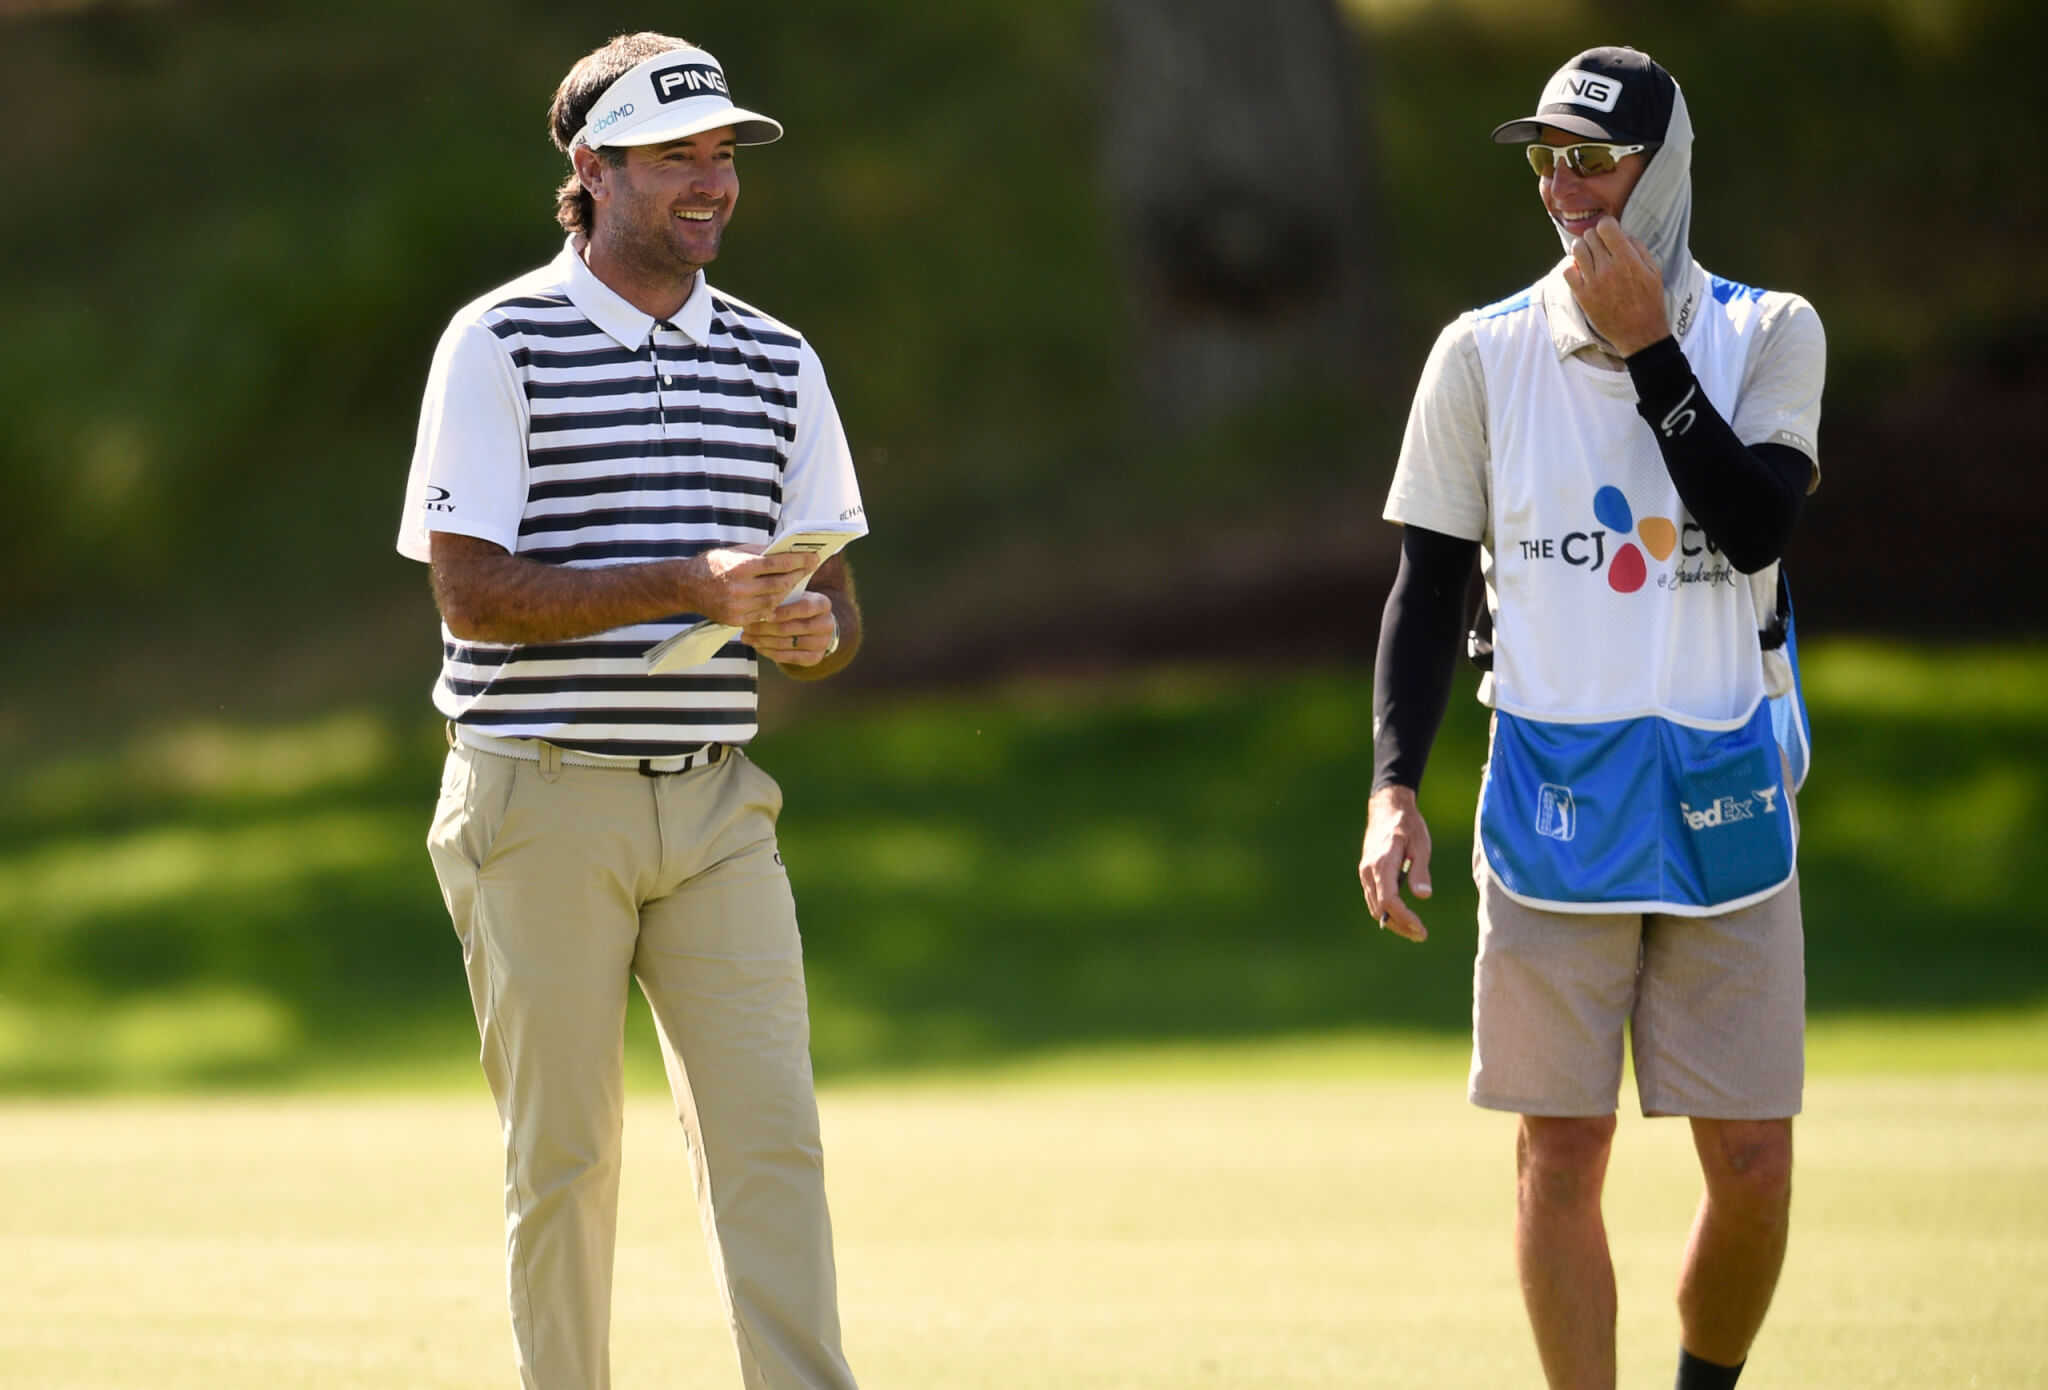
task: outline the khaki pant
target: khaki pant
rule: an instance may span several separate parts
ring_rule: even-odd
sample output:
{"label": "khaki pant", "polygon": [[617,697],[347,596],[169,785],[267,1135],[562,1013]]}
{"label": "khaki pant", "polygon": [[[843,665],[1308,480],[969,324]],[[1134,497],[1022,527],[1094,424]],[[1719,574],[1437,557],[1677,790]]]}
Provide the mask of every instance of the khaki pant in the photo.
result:
{"label": "khaki pant", "polygon": [[603,1390],[609,1383],[609,1315],[623,1118],[622,1039],[629,981],[637,978],[653,1010],[692,1163],[699,1211],[749,1390],[855,1386],[840,1346],[833,1253],[809,1053],[807,1006],[795,909],[774,836],[782,795],[772,779],[737,752],[695,771],[663,776],[561,764],[558,750],[539,744],[544,760],[532,763],[458,746],[449,753],[429,847],[462,948],[482,1043],[481,1056],[505,1134],[508,1284],[521,1382],[529,1390]]}

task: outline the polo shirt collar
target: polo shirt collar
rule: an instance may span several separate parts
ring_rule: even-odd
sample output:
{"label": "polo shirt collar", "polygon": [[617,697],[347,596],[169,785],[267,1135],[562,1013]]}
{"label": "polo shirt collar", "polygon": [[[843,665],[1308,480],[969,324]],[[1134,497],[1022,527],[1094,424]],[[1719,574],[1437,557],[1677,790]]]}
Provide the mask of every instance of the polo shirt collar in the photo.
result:
{"label": "polo shirt collar", "polygon": [[[554,264],[563,274],[568,298],[586,317],[623,346],[637,352],[645,348],[658,321],[624,299],[590,270],[572,239],[566,241]],[[706,277],[700,270],[685,304],[666,322],[700,345],[709,344],[712,315],[711,294]]]}
{"label": "polo shirt collar", "polygon": [[[1563,277],[1564,260],[1538,283],[1538,294],[1545,308],[1550,333],[1559,359],[1563,360],[1580,351],[1591,349],[1615,356],[1608,344],[1594,331]],[[1678,305],[1674,334],[1683,342],[1699,318],[1699,308],[1706,291],[1705,270],[1695,261],[1688,261],[1684,293],[1674,296],[1667,294],[1667,301]]]}

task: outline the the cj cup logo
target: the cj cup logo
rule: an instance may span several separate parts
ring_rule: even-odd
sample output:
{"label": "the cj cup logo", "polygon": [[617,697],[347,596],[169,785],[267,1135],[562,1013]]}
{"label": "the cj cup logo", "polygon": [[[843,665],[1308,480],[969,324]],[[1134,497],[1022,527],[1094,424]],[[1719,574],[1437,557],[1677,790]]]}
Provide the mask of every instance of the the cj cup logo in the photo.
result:
{"label": "the cj cup logo", "polygon": [[[1754,790],[1751,798],[1722,796],[1703,809],[1695,810],[1688,803],[1680,802],[1681,818],[1690,829],[1697,832],[1752,819],[1758,814],[1776,814],[1775,798],[1780,789],[1775,787]],[[1756,810],[1758,801],[1762,803],[1761,811]]]}
{"label": "the cj cup logo", "polygon": [[[1667,560],[1679,546],[1680,529],[1671,519],[1652,516],[1637,520],[1625,495],[1615,485],[1600,486],[1593,497],[1593,513],[1599,529],[1571,532],[1561,536],[1517,541],[1523,560],[1558,560],[1605,575],[1610,588],[1627,595],[1641,589],[1649,576],[1644,550],[1660,562]],[[1610,537],[1632,536],[1636,538],[1610,545]]]}
{"label": "the cj cup logo", "polygon": [[1577,69],[1565,69],[1554,75],[1541,100],[1540,107],[1561,103],[1572,104],[1604,112],[1612,112],[1621,94],[1621,84],[1615,79]]}
{"label": "the cj cup logo", "polygon": [[705,95],[715,95],[731,99],[724,75],[718,68],[705,64],[686,64],[657,70],[650,74],[656,96],[664,104]]}
{"label": "the cj cup logo", "polygon": [[[1594,518],[1611,531],[1624,536],[1633,531],[1649,554],[1661,563],[1669,558],[1677,546],[1679,528],[1668,518],[1649,516],[1637,521],[1626,497],[1618,487],[1606,485],[1596,491],[1593,501]],[[1615,592],[1633,593],[1642,587],[1647,578],[1647,567],[1642,550],[1632,541],[1623,541],[1615,550],[1607,571],[1608,583]]]}

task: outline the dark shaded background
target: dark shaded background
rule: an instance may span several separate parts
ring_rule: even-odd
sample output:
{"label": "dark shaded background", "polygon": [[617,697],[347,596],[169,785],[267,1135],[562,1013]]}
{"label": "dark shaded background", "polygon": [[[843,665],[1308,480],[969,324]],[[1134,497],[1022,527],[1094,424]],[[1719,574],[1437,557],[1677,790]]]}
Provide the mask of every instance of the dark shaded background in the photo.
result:
{"label": "dark shaded background", "polygon": [[[423,571],[392,551],[420,389],[435,338],[455,307],[555,252],[546,102],[567,64],[615,31],[660,26],[713,48],[744,102],[782,118],[790,137],[742,156],[745,195],[714,280],[808,332],[831,371],[876,530],[854,553],[872,632],[860,664],[790,713],[788,684],[771,680],[768,761],[802,809],[783,836],[804,902],[820,1066],[832,1070],[1096,1041],[1368,1025],[1461,1030],[1472,908],[1456,868],[1483,726],[1461,689],[1424,797],[1440,840],[1434,947],[1409,953],[1359,931],[1354,862],[1368,754],[1367,672],[1396,537],[1378,517],[1417,369],[1442,323],[1534,280],[1558,253],[1518,153],[1486,141],[1570,52],[1617,39],[1649,49],[1680,77],[1698,129],[1694,251],[1724,276],[1806,294],[1831,335],[1823,478],[1789,556],[1805,638],[1909,637],[1934,658],[1841,645],[1804,861],[1826,894],[1809,919],[1815,1009],[1849,1012],[2028,1007],[2048,979],[2032,882],[2046,824],[2035,658],[1946,643],[2043,635],[2027,579],[2045,504],[2036,422],[2048,400],[2048,175],[2041,162],[2048,7],[2012,0],[1767,0],[1676,8],[1601,0],[1528,12],[1511,1],[1278,0],[1253,12],[1224,0],[822,0],[780,7],[502,3],[0,3],[0,98],[19,137],[0,148],[10,218],[0,219],[0,487],[15,521],[0,552],[0,1004],[45,1033],[0,1061],[0,1084],[95,1085],[122,1073],[106,1031],[241,1018],[257,1042],[187,1069],[211,1077],[278,1074],[323,1057],[462,1053],[470,1023],[420,841],[440,734],[426,701],[437,653]],[[1235,667],[1211,686],[1146,685],[1158,664]]]}
{"label": "dark shaded background", "polygon": [[[2032,154],[2048,130],[2035,69],[2048,44],[2048,10],[2016,0],[1558,6],[1541,18],[1490,4],[1361,7],[1349,14],[1359,218],[1373,279],[1354,316],[1370,337],[1349,380],[1282,374],[1257,396],[1193,422],[1169,420],[1144,383],[1160,337],[1142,289],[1155,260],[1132,248],[1133,161],[1106,137],[1150,19],[1133,3],[807,3],[794,10],[666,5],[176,3],[0,8],[0,88],[21,137],[0,150],[7,311],[0,332],[0,484],[20,522],[0,556],[0,643],[9,654],[0,748],[133,709],[139,677],[118,651],[146,652],[147,704],[286,706],[431,669],[421,576],[389,548],[431,343],[454,306],[554,251],[548,196],[562,164],[542,133],[545,101],[568,62],[612,31],[659,24],[715,47],[746,100],[782,116],[791,137],[744,157],[745,196],[716,279],[807,331],[832,371],[878,529],[857,560],[876,623],[860,680],[891,683],[1246,648],[1362,657],[1370,648],[1392,543],[1377,515],[1416,368],[1442,321],[1532,280],[1556,254],[1524,169],[1484,132],[1524,106],[1559,59],[1589,42],[1627,39],[1659,56],[1684,82],[1698,130],[1695,251],[1722,275],[1806,293],[1831,331],[1824,482],[1790,557],[1807,630],[1966,636],[2040,630],[2024,581],[2045,508],[2034,416],[2048,394],[2048,176]],[[1227,112],[1139,169],[1200,158],[1233,127]],[[1217,99],[1250,104],[1291,77],[1249,62]],[[1217,176],[1216,213],[1259,191]]]}

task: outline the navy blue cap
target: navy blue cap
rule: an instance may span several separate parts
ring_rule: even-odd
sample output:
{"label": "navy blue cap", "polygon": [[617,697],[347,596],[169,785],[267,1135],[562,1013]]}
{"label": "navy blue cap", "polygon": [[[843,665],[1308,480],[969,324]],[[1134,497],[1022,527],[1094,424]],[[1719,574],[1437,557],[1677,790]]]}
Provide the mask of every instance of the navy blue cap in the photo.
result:
{"label": "navy blue cap", "polygon": [[1535,115],[1502,123],[1491,134],[1497,143],[1523,144],[1540,141],[1542,127],[1553,127],[1593,140],[1654,145],[1663,142],[1674,106],[1677,86],[1670,74],[1641,51],[1625,47],[1597,47],[1577,55],[1556,72],[1546,84]]}

